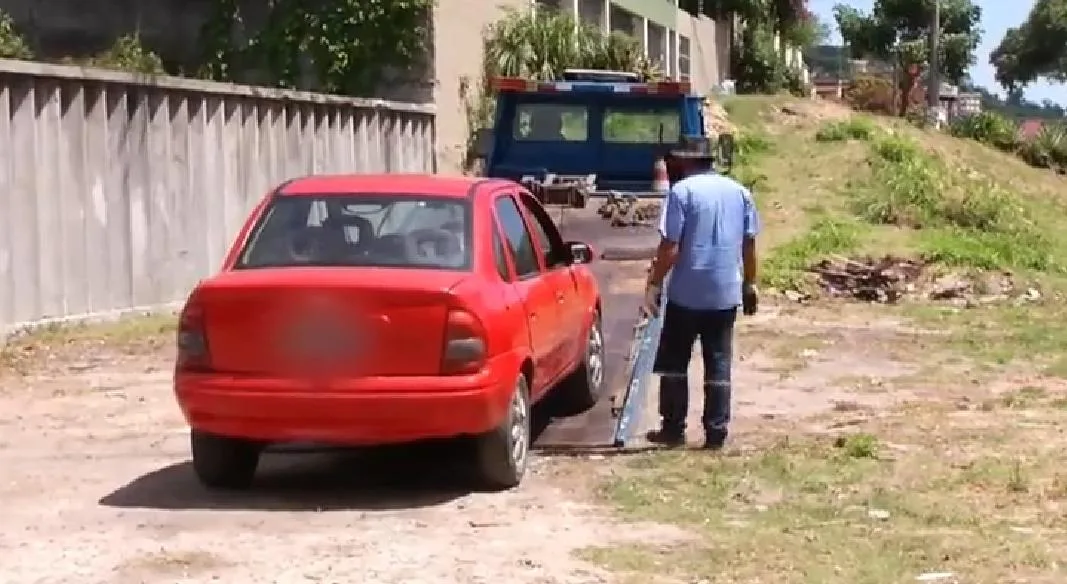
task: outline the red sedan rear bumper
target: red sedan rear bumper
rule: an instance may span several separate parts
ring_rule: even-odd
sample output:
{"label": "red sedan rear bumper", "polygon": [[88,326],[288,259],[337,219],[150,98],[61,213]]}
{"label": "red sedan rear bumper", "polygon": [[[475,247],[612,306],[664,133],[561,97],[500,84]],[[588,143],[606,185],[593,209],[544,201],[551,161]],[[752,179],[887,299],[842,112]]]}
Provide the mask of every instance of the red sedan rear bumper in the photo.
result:
{"label": "red sedan rear bumper", "polygon": [[317,384],[304,380],[241,376],[211,373],[181,373],[175,376],[175,394],[186,420],[193,429],[220,435],[273,443],[312,442],[336,445],[379,445],[484,433],[498,426],[505,418],[517,371],[507,373],[507,358],[475,375],[448,377],[396,377],[343,380]]}

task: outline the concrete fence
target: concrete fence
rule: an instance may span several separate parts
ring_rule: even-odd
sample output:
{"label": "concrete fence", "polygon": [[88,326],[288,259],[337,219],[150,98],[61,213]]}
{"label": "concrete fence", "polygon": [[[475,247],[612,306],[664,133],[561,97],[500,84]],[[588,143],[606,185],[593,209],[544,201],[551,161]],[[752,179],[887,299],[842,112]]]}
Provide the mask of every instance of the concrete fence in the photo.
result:
{"label": "concrete fence", "polygon": [[0,60],[0,334],[40,321],[162,306],[182,300],[194,284],[218,267],[231,240],[254,205],[272,187],[285,179],[311,173],[390,172],[434,172],[434,117],[432,107],[167,78],[154,78],[108,71]]}

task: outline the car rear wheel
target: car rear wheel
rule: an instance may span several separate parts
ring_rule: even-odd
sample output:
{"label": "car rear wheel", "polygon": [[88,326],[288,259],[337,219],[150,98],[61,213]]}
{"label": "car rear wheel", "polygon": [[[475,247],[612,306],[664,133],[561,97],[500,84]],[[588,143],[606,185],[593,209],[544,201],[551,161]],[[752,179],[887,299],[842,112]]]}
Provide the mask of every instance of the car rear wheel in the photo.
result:
{"label": "car rear wheel", "polygon": [[191,447],[193,458],[193,467],[198,478],[203,485],[210,488],[227,489],[245,489],[251,486],[259,461],[261,450],[260,445],[247,441],[192,430],[191,435]]}
{"label": "car rear wheel", "polygon": [[605,347],[601,319],[597,314],[587,336],[586,347],[583,359],[576,370],[561,382],[557,390],[563,415],[574,415],[582,413],[592,408],[600,398],[605,382]]}
{"label": "car rear wheel", "polygon": [[489,489],[496,490],[504,490],[517,486],[522,480],[527,469],[531,439],[530,407],[528,382],[525,375],[520,374],[516,383],[506,417],[498,427],[479,438],[477,453],[480,478]]}

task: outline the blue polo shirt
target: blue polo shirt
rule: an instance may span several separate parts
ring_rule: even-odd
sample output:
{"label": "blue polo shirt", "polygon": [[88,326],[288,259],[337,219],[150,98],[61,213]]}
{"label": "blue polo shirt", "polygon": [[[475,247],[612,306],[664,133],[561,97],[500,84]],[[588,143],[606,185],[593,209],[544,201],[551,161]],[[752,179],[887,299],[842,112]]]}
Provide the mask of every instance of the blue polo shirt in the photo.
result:
{"label": "blue polo shirt", "polygon": [[750,192],[742,185],[731,178],[712,172],[689,176],[676,183],[669,192],[660,219],[660,235],[679,246],[679,252],[666,292],[669,301],[687,308],[702,310],[726,310],[740,305],[743,274],[742,245],[744,238],[757,236],[759,228],[758,214]]}

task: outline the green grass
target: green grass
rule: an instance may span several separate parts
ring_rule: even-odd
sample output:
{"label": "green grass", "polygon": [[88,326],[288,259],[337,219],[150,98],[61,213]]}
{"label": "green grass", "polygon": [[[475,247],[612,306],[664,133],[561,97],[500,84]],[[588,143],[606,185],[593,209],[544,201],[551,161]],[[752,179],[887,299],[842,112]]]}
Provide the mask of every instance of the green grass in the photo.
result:
{"label": "green grass", "polygon": [[992,584],[1011,581],[1056,582],[1067,576],[1067,535],[1058,529],[1058,507],[1067,502],[1067,459],[1061,450],[1049,451],[1035,432],[1017,430],[1020,418],[1035,421],[1054,433],[1056,424],[1067,422],[1067,413],[1039,388],[1028,388],[956,420],[944,419],[948,411],[929,406],[899,412],[895,421],[869,424],[839,438],[800,434],[762,444],[750,451],[716,456],[693,451],[640,455],[603,488],[602,495],[628,519],[682,525],[697,538],[672,545],[636,545],[586,550],[582,556],[629,576],[633,582],[651,582],[658,576],[680,581],[839,584],[909,582],[928,572],[954,572],[960,581]]}
{"label": "green grass", "polygon": [[761,280],[763,284],[779,289],[805,288],[804,275],[809,267],[818,260],[834,254],[849,254],[858,248],[863,227],[856,222],[838,218],[825,216],[817,218],[807,231],[772,250],[770,254],[762,263]]}
{"label": "green grass", "polygon": [[78,364],[102,354],[107,359],[115,358],[116,353],[133,354],[145,351],[154,351],[172,342],[177,328],[177,317],[171,314],[129,315],[113,321],[93,323],[57,324],[39,327],[12,338],[0,345],[0,378],[6,374],[25,374],[44,364],[54,364],[65,365]]}

